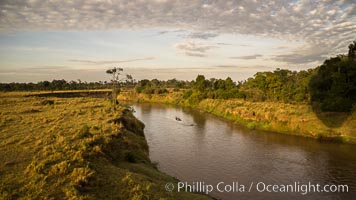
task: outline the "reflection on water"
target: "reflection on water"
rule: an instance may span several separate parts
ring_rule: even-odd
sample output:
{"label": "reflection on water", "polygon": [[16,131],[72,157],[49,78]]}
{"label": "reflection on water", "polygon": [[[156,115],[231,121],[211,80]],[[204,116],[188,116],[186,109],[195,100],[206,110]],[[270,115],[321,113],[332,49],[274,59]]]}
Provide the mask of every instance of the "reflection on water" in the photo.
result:
{"label": "reflection on water", "polygon": [[[271,193],[265,192],[261,193],[254,190],[250,193],[223,193],[215,191],[211,194],[216,198],[227,199],[355,199],[356,183],[356,146],[321,142],[310,139],[279,134],[248,130],[223,119],[195,110],[164,105],[142,104],[137,104],[132,106],[136,111],[135,116],[146,124],[145,134],[149,147],[151,160],[159,163],[159,168],[168,174],[174,176],[183,181],[198,181],[214,185],[220,182],[230,183],[236,182],[250,186],[251,182],[257,183],[262,182],[269,184],[293,184],[298,181],[302,184],[312,183],[321,185],[328,184],[348,184],[350,193],[311,193],[304,195],[297,193]],[[183,121],[175,121],[176,115]]]}

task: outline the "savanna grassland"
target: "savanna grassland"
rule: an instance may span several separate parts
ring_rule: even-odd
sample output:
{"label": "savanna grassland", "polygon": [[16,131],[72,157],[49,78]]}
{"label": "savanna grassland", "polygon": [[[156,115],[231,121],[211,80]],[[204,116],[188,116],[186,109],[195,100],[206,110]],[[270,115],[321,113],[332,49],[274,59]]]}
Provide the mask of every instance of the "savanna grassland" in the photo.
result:
{"label": "savanna grassland", "polygon": [[133,116],[131,110],[121,104],[114,110],[109,100],[102,98],[81,97],[75,98],[66,98],[26,96],[30,93],[22,92],[8,92],[0,94],[0,112],[1,118],[0,127],[0,199],[210,199],[209,197],[190,193],[166,192],[164,186],[167,182],[177,182],[176,179],[158,171],[155,165],[148,159],[148,147],[143,132],[144,125]]}

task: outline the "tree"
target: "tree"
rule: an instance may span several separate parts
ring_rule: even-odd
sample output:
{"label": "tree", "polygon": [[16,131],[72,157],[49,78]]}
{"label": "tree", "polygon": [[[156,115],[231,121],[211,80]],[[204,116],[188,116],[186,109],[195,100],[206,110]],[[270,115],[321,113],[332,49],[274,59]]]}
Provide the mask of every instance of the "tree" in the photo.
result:
{"label": "tree", "polygon": [[[132,76],[128,74],[122,74],[123,70],[124,69],[119,67],[115,67],[111,69],[109,69],[105,72],[113,77],[111,78],[112,88],[112,93],[113,109],[116,110],[117,99],[116,98],[120,91],[120,82],[127,80],[132,80]],[[126,76],[122,78],[120,77],[124,75]]]}
{"label": "tree", "polygon": [[225,81],[225,84],[226,90],[230,90],[236,87],[235,83],[234,83],[230,77],[227,77]]}
{"label": "tree", "polygon": [[320,106],[321,111],[342,112],[350,112],[354,103],[356,102],[356,81],[355,77],[356,73],[356,61],[344,55],[339,55],[339,56],[326,60],[323,65],[319,66],[317,69],[317,73],[312,76],[309,85],[310,90],[311,94],[311,101],[315,104]]}
{"label": "tree", "polygon": [[196,89],[200,91],[201,92],[203,92],[206,88],[207,83],[205,78],[204,75],[199,75],[196,77],[196,81],[195,85]]}
{"label": "tree", "polygon": [[354,42],[349,45],[349,49],[348,56],[350,60],[354,60],[356,57],[356,41],[352,41]]}

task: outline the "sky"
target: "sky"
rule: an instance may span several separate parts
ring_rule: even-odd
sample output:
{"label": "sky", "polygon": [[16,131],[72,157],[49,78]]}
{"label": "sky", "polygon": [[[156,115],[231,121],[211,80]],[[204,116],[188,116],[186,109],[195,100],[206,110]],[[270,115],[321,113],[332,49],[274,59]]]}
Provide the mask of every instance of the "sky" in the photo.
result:
{"label": "sky", "polygon": [[103,81],[111,79],[104,71],[113,67],[121,67],[136,80],[156,78],[162,80],[176,78],[180,80],[193,80],[199,73],[209,78],[222,78],[231,77],[234,81],[244,80],[260,71],[270,71],[281,68],[299,71],[316,67],[329,57],[347,53],[348,46],[356,37],[356,0],[279,0],[269,1],[247,0],[236,1],[222,0],[72,0],[65,1],[56,0],[0,0],[0,82],[34,82],[57,79],[91,81]]}

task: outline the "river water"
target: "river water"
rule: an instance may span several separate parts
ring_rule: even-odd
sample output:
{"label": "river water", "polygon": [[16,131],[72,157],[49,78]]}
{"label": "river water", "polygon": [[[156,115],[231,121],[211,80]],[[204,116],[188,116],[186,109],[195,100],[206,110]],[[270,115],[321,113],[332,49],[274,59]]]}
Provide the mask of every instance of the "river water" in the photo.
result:
{"label": "river water", "polygon": [[[351,145],[322,142],[311,139],[280,134],[251,130],[238,126],[227,120],[192,109],[164,105],[150,104],[136,104],[132,106],[136,111],[135,116],[146,124],[145,134],[149,147],[150,159],[158,164],[160,170],[192,186],[200,186],[195,190],[201,191],[209,185],[213,187],[210,195],[216,198],[225,200],[244,199],[356,199],[356,145]],[[338,190],[333,185],[347,185],[349,192],[313,192],[317,188],[316,184],[320,185],[319,189],[323,190],[326,184],[326,190]],[[288,192],[283,192],[283,187],[288,188]],[[273,192],[273,187],[277,188],[277,192]],[[236,188],[240,191],[234,191],[230,188]],[[182,121],[176,121],[177,116]],[[306,186],[312,191],[307,191]]]}

